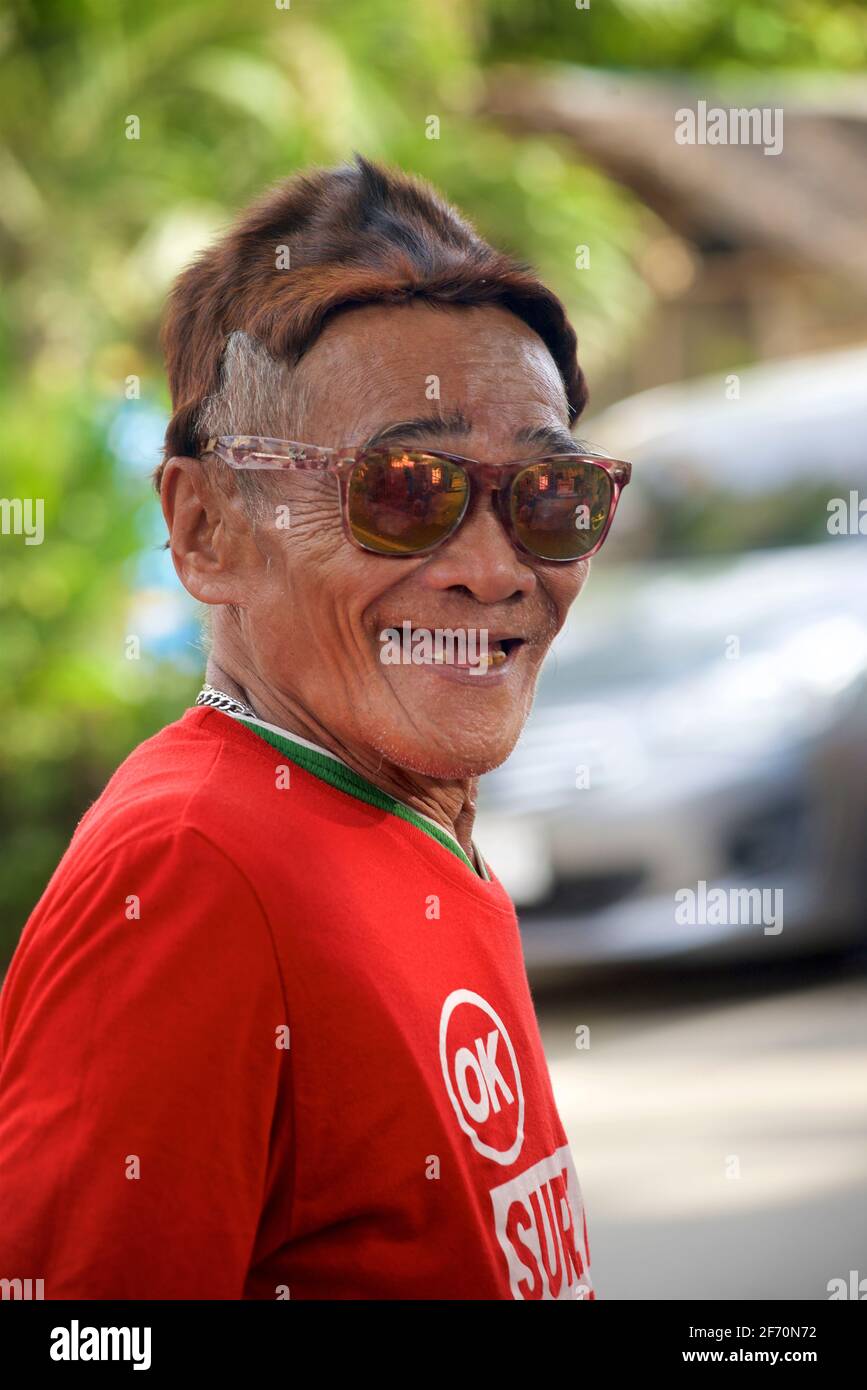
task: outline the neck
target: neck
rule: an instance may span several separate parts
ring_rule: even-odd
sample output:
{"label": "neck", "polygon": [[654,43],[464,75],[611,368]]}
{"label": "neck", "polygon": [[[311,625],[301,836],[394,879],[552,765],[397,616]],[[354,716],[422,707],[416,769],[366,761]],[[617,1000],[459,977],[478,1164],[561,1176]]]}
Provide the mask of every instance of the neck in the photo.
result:
{"label": "neck", "polygon": [[471,862],[475,862],[472,844],[477,778],[441,780],[410,771],[390,762],[375,749],[346,743],[331,732],[314,713],[304,708],[290,696],[269,691],[239,674],[230,675],[214,657],[208,659],[205,679],[209,684],[249,705],[259,719],[319,745],[343,760],[353,770],[384,792],[403,802],[451,833],[458,841]]}

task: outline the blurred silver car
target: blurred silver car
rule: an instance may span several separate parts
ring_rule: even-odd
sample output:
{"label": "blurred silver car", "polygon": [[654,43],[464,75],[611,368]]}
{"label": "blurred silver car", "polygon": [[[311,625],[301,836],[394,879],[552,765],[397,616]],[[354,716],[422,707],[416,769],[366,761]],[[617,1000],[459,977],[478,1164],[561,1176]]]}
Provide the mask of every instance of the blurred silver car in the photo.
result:
{"label": "blurred silver car", "polygon": [[[636,460],[633,488],[617,519],[625,524],[600,561],[544,667],[533,713],[509,762],[482,779],[476,839],[518,907],[528,968],[538,974],[575,964],[779,958],[867,941],[867,539],[857,530],[857,489],[866,496],[867,353],[744,371],[740,380],[750,422],[715,382],[716,408],[704,383],[645,394],[640,411],[627,401],[594,423],[592,436],[618,455]],[[856,520],[843,535],[828,530],[834,498],[856,506]],[[700,910],[709,901],[746,902],[775,904],[775,914]]]}

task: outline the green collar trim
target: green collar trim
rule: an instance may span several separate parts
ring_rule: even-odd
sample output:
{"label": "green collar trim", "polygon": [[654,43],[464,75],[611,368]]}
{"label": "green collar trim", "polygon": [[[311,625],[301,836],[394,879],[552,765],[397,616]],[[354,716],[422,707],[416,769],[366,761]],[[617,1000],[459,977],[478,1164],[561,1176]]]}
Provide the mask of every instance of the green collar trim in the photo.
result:
{"label": "green collar trim", "polygon": [[352,769],[331,756],[296,742],[289,737],[238,716],[231,716],[311,774],[354,797],[409,822],[438,842],[466,865],[475,876],[490,882],[490,876],[481,854],[479,860],[483,870],[481,874],[458,843],[449,833],[404,803],[384,792]]}

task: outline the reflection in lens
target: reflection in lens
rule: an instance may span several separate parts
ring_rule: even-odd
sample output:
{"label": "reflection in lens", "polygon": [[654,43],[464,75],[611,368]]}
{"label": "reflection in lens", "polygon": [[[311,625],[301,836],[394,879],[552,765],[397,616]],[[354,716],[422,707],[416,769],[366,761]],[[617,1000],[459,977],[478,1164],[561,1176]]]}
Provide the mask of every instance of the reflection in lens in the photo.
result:
{"label": "reflection in lens", "polygon": [[427,549],[452,532],[463,517],[469,497],[469,482],[466,473],[459,466],[421,452],[398,450],[371,450],[352,472],[349,485],[349,518],[353,536],[367,548],[383,554],[411,554]]}
{"label": "reflection in lens", "polygon": [[521,543],[532,553],[541,558],[557,560],[577,559],[588,553],[597,543],[609,516],[613,494],[611,479],[604,469],[592,463],[560,461],[551,461],[530,466],[517,475],[512,486],[510,502],[512,520]]}

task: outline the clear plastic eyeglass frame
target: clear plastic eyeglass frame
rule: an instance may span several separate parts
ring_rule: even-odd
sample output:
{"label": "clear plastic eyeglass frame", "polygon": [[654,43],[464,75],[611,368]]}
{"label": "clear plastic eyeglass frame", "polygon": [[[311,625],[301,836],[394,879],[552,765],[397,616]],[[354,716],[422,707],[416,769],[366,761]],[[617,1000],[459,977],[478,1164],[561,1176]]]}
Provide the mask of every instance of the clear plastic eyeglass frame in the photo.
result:
{"label": "clear plastic eyeglass frame", "polygon": [[[235,470],[300,471],[322,472],[337,477],[342,520],[346,536],[355,547],[391,558],[411,558],[435,550],[454,535],[468,512],[475,483],[492,487],[499,516],[514,546],[522,552],[551,563],[574,563],[576,559],[587,559],[596,554],[609,533],[623,488],[630,482],[632,463],[581,451],[517,460],[502,464],[491,464],[436,450],[392,445],[359,446],[337,449],[266,437],[240,435],[209,438],[199,457],[215,456]],[[465,504],[446,533],[424,547],[390,555],[361,540],[354,532],[350,512],[351,479],[354,470],[369,459],[384,455],[404,455],[411,464],[418,460],[443,461],[464,470],[469,481]],[[600,469],[609,477],[612,499],[601,531],[589,548],[576,557],[546,557],[529,548],[520,537],[512,512],[511,492],[516,479],[527,469],[576,463]]]}

